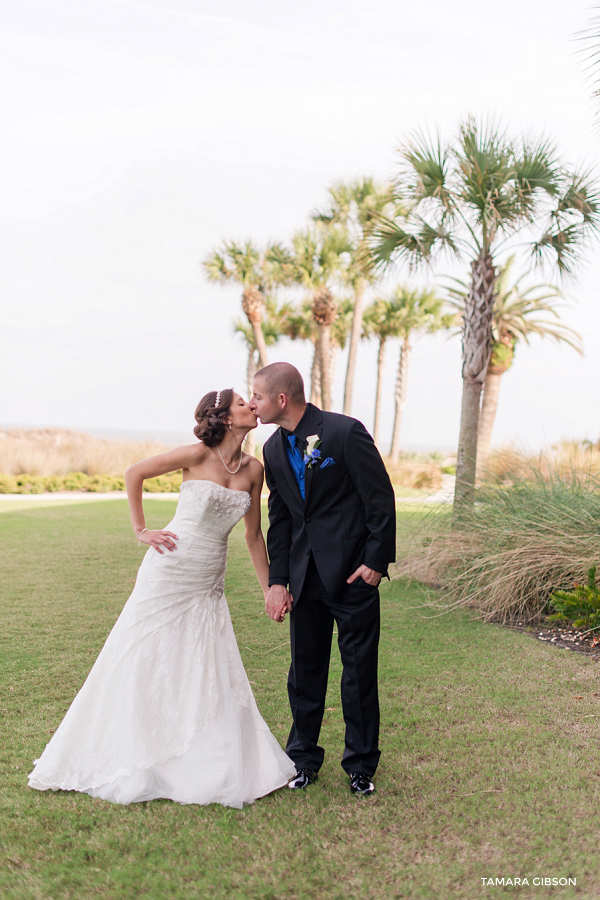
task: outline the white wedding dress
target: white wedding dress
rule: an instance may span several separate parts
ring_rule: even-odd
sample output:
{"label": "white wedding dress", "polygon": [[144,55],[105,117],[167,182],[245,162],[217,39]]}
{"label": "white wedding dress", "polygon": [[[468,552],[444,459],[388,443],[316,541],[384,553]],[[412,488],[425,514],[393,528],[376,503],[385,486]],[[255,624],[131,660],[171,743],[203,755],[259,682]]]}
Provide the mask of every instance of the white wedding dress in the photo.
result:
{"label": "white wedding dress", "polygon": [[224,593],[227,541],[231,529],[247,511],[251,502],[249,493],[228,489],[209,480],[184,481],[176,514],[167,528],[178,535],[177,550],[160,554],[150,547],[141,565],[135,587],[84,684],[29,777],[29,786],[41,790],[76,790],[120,804],[166,798],[182,803],[208,804],[213,802],[238,808],[281,787],[295,775],[295,768],[267,727],[258,710],[240,657]]}

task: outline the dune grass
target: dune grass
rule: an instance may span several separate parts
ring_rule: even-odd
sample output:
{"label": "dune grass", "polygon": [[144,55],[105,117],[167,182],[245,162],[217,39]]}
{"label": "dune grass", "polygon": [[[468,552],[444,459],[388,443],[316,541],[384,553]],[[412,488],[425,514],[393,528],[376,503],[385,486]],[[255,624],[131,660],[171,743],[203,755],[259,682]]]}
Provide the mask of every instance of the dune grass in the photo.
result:
{"label": "dune grass", "polygon": [[[301,795],[284,789],[240,811],[217,807],[178,806],[166,800],[121,807],[73,793],[41,793],[27,789],[25,777],[83,681],[130,590],[143,552],[131,535],[124,499],[21,509],[0,514],[2,732],[0,740],[0,844],[3,861],[0,890],[6,900],[126,900],[130,898],[268,900],[346,900],[350,898],[464,900],[483,897],[600,897],[600,855],[597,838],[600,791],[600,711],[597,663],[498,627],[473,620],[464,610],[429,619],[422,587],[395,580],[382,588],[383,625],[381,650],[382,756],[374,798],[352,798],[339,763],[344,733],[339,698],[340,663],[334,653],[322,741],[328,754],[318,783]],[[233,532],[226,590],[240,647],[263,716],[283,744],[290,723],[284,683],[288,664],[287,629],[265,618],[239,527]],[[146,499],[149,525],[165,525],[176,504]],[[487,887],[481,878],[528,877],[531,887]],[[533,887],[534,877],[576,877],[577,887]],[[404,506],[398,516],[407,529],[415,512]]]}
{"label": "dune grass", "polygon": [[7,475],[19,475],[23,473],[36,476],[64,475],[68,473],[81,472],[90,475],[121,475],[127,467],[143,458],[169,450],[168,446],[157,441],[127,441],[106,439],[71,430],[54,428],[38,429],[0,429],[0,473]]}

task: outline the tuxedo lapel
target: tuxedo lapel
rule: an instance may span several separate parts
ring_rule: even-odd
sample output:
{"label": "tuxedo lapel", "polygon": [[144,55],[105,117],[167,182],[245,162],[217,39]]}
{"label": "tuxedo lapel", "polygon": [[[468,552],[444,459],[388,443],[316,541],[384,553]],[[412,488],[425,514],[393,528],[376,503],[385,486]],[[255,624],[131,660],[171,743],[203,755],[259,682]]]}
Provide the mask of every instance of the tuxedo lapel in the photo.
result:
{"label": "tuxedo lapel", "polygon": [[[308,404],[309,410],[309,415],[303,424],[302,429],[297,431],[299,437],[305,442],[308,436],[318,434],[321,440],[322,424],[322,414],[320,409],[312,404]],[[305,466],[305,505],[308,504],[313,476],[314,468],[320,465],[320,461],[316,461],[312,467]]]}

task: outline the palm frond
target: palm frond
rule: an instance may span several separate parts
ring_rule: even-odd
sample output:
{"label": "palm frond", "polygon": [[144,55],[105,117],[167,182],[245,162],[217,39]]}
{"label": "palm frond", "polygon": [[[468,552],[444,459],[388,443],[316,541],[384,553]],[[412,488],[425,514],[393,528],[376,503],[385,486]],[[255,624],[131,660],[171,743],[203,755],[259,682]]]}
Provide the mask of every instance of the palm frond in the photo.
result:
{"label": "palm frond", "polygon": [[224,257],[221,253],[214,251],[203,262],[203,267],[209,280],[223,282],[228,280],[233,277],[233,270],[228,267]]}
{"label": "palm frond", "polygon": [[327,207],[321,210],[316,209],[311,212],[311,218],[315,223],[330,224],[346,224],[350,216],[354,199],[352,185],[340,179],[332,183],[328,188],[329,200]]}
{"label": "palm frond", "polygon": [[364,333],[366,337],[374,336],[385,339],[397,337],[407,339],[417,332],[432,332],[448,327],[449,319],[444,312],[444,300],[431,290],[413,290],[400,283],[390,295],[377,297],[365,312],[364,323]]}
{"label": "palm frond", "polygon": [[[587,75],[592,87],[592,95],[596,100],[600,99],[600,16],[593,16],[585,27],[575,36],[581,43],[580,53],[583,58],[584,65]],[[600,121],[600,110],[596,115],[597,121]],[[594,7],[597,11],[600,7]]]}
{"label": "palm frond", "polygon": [[448,249],[454,253],[459,253],[459,246],[451,232],[442,226],[432,225],[420,216],[413,216],[414,230],[408,230],[396,221],[380,216],[371,234],[370,251],[376,266],[380,267],[387,266],[394,259],[407,259],[411,267],[429,263],[436,254],[443,249]]}
{"label": "palm frond", "polygon": [[563,174],[563,186],[554,206],[549,215],[541,238],[532,244],[532,254],[538,263],[546,261],[556,264],[560,274],[571,274],[591,238],[600,231],[600,193],[596,184],[589,172],[576,171]]}
{"label": "palm frond", "polygon": [[551,264],[555,263],[560,273],[567,275],[572,274],[575,265],[580,255],[581,250],[579,238],[579,230],[575,223],[562,228],[558,227],[548,229],[539,240],[532,244],[532,255],[536,262],[543,264],[546,260]]}
{"label": "palm frond", "polygon": [[353,247],[347,232],[343,227],[335,225],[299,229],[292,237],[293,259],[292,267],[293,281],[313,292],[342,281],[352,255]]}
{"label": "palm frond", "polygon": [[231,239],[223,242],[221,249],[210,254],[203,263],[208,279],[223,282],[231,280],[236,281],[246,287],[253,285],[261,286],[263,278],[263,262],[261,250],[249,240],[240,245]]}
{"label": "palm frond", "polygon": [[600,193],[589,172],[575,172],[568,181],[562,195],[559,199],[556,210],[558,216],[569,214],[579,215],[583,224],[597,230],[600,225]]}
{"label": "palm frond", "polygon": [[520,203],[527,209],[532,209],[535,204],[534,192],[542,192],[551,197],[556,196],[560,191],[562,175],[556,159],[556,152],[554,146],[545,138],[535,144],[524,143],[520,152],[515,159],[515,181]]}
{"label": "palm frond", "polygon": [[264,263],[265,283],[271,286],[278,285],[291,285],[294,281],[294,256],[292,252],[280,242],[273,242],[267,247],[264,257]]}
{"label": "palm frond", "polygon": [[402,172],[400,181],[406,195],[418,201],[428,198],[436,200],[448,211],[454,206],[453,194],[448,185],[448,174],[450,155],[448,147],[443,146],[439,134],[433,139],[418,131],[399,151],[403,160]]}

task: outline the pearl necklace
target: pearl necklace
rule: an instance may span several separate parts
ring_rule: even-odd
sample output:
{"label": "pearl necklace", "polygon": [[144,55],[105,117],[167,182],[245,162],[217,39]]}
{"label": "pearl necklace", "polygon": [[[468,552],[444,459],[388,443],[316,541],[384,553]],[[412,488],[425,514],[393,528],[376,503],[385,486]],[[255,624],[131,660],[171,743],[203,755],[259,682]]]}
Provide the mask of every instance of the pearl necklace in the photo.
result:
{"label": "pearl necklace", "polygon": [[231,470],[227,465],[219,449],[218,444],[216,448],[221,460],[227,471],[231,474],[237,474],[241,467],[242,458],[243,454],[240,447],[240,458],[238,466],[236,470]]}

